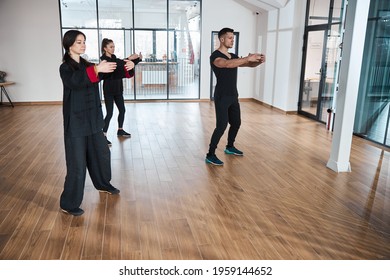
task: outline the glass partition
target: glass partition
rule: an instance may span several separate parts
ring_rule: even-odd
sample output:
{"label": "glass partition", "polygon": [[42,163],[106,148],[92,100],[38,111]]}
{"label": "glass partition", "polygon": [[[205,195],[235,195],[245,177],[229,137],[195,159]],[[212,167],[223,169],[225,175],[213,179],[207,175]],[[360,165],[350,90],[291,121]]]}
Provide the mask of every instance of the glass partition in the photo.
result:
{"label": "glass partition", "polygon": [[113,39],[116,47],[115,54],[118,58],[124,58],[134,53],[142,53],[143,61],[136,66],[134,79],[124,79],[124,96],[126,100],[155,99],[199,99],[199,85],[200,29],[200,7],[201,1],[183,1],[165,0],[161,1],[149,0],[136,0],[122,1],[100,0],[77,1],[73,0],[59,0],[61,15],[61,23],[63,32],[73,28],[79,29],[87,35],[87,49],[85,57],[94,62],[98,62],[100,55],[100,45],[103,38]]}
{"label": "glass partition", "polygon": [[176,1],[169,5],[169,28],[174,31],[169,38],[169,68],[170,84],[169,97],[172,99],[199,98],[200,46],[200,1],[193,1],[185,3],[185,1]]}
{"label": "glass partition", "polygon": [[308,21],[307,23],[309,26],[312,25],[327,24],[329,19],[330,4],[331,0],[309,0],[309,6],[308,4],[309,9],[308,14]]}
{"label": "glass partition", "polygon": [[344,5],[344,0],[334,0],[334,1],[331,8],[332,10],[332,23],[337,23],[342,22]]}
{"label": "glass partition", "polygon": [[355,120],[354,133],[369,139],[375,142],[389,146],[390,142],[389,122],[390,116],[390,42],[390,1],[380,1],[372,0],[370,6],[369,16],[364,49],[363,63],[362,65],[357,108]]}
{"label": "glass partition", "polygon": [[323,51],[325,30],[309,31],[307,37],[307,48],[305,60],[307,62],[304,69],[304,85],[302,89],[302,93],[301,110],[315,116],[317,113],[318,96],[319,94],[321,78],[321,72],[323,57]]}
{"label": "glass partition", "polygon": [[132,6],[132,1],[122,1],[102,0],[98,0],[98,8],[99,28],[128,29],[133,27]]}
{"label": "glass partition", "polygon": [[302,68],[300,94],[298,108],[298,112],[316,120],[326,123],[329,119],[329,111],[335,110],[335,101],[337,96],[338,86],[338,78],[342,46],[342,27],[344,18],[345,4],[344,0],[336,0],[320,1],[308,0],[309,7],[307,16],[308,24],[305,28],[304,54],[302,64]]}
{"label": "glass partition", "polygon": [[97,8],[96,1],[90,1],[68,0],[60,0],[61,20],[62,27],[73,28],[97,28]]}

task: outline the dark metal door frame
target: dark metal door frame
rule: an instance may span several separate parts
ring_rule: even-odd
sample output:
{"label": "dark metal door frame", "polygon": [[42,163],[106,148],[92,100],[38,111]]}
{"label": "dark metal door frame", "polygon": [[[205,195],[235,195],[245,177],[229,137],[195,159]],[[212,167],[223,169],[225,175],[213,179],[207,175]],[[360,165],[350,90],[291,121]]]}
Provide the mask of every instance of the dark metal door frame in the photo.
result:
{"label": "dark metal door frame", "polygon": [[[298,106],[298,113],[306,116],[315,120],[320,121],[321,113],[321,97],[325,84],[327,67],[326,62],[326,58],[327,42],[328,34],[330,29],[328,24],[324,24],[322,25],[308,26],[305,28],[303,50],[302,63],[300,85],[299,97]],[[317,105],[316,116],[310,113],[302,110],[303,91],[305,84],[304,86],[305,81],[304,80],[305,74],[306,58],[308,43],[308,36],[310,32],[314,32],[317,31],[324,31],[324,36],[322,48],[321,68],[319,70],[321,74],[320,79],[317,96],[318,100]]]}

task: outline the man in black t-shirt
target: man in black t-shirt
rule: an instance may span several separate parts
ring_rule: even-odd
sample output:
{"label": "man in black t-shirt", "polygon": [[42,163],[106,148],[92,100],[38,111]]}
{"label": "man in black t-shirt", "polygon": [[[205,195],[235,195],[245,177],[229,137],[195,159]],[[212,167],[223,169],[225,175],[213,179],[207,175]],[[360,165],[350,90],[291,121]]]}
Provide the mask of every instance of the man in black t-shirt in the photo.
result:
{"label": "man in black t-shirt", "polygon": [[212,135],[208,151],[205,162],[215,165],[223,165],[223,162],[216,156],[215,151],[220,140],[229,122],[230,126],[228,133],[228,141],[224,152],[227,154],[242,156],[243,152],[234,147],[234,142],[241,124],[240,107],[238,99],[237,80],[237,67],[255,67],[265,62],[265,56],[262,54],[249,54],[248,56],[240,58],[236,55],[228,52],[228,49],[233,47],[234,41],[234,30],[230,28],[224,28],[219,31],[218,36],[220,43],[220,47],[210,55],[210,62],[212,69],[215,74],[217,81],[214,94],[214,98],[216,117],[216,127]]}

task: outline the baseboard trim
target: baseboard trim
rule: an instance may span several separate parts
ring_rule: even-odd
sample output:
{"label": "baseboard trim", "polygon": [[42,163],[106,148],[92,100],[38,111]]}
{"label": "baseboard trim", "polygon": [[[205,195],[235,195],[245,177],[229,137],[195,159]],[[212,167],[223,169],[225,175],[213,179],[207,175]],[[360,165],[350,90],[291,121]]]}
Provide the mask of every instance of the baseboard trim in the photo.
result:
{"label": "baseboard trim", "polygon": [[14,102],[12,103],[16,106],[27,106],[44,105],[62,105],[62,101],[39,101],[35,102],[31,101],[32,102]]}
{"label": "baseboard trim", "polygon": [[[292,115],[296,115],[298,111],[285,111],[281,109],[268,104],[262,101],[258,100],[254,98],[239,98],[240,102],[254,102],[270,109],[274,110],[283,114]],[[183,100],[185,99],[179,100],[126,100],[125,103],[140,103],[145,102],[143,103],[164,102],[210,102],[210,99],[206,98],[208,99],[193,99]],[[62,101],[38,101],[36,102],[32,101],[30,102],[14,102],[12,103],[16,106],[24,106],[45,105],[62,105]]]}
{"label": "baseboard trim", "polygon": [[257,103],[263,106],[276,111],[287,115],[296,115],[299,113],[296,111],[286,111],[264,102],[253,98],[249,98],[256,103]]}

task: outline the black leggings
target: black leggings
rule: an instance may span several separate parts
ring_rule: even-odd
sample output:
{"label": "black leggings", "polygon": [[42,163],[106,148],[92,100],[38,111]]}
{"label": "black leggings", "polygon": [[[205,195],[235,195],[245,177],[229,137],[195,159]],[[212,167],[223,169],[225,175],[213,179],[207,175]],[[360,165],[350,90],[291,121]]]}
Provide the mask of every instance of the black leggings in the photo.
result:
{"label": "black leggings", "polygon": [[103,132],[107,132],[109,125],[111,119],[113,115],[113,105],[115,101],[115,103],[119,111],[118,118],[118,128],[122,128],[123,127],[125,112],[125,108],[123,94],[118,94],[120,95],[105,95],[105,102],[106,110],[107,114],[104,120],[105,124],[104,125]]}
{"label": "black leggings", "polygon": [[211,155],[215,154],[215,151],[220,140],[229,122],[230,126],[228,133],[227,146],[232,147],[241,124],[240,107],[239,102],[237,96],[226,96],[224,97],[215,97],[214,104],[215,102],[216,122],[216,127],[212,135],[209,147],[209,151],[208,154]]}

